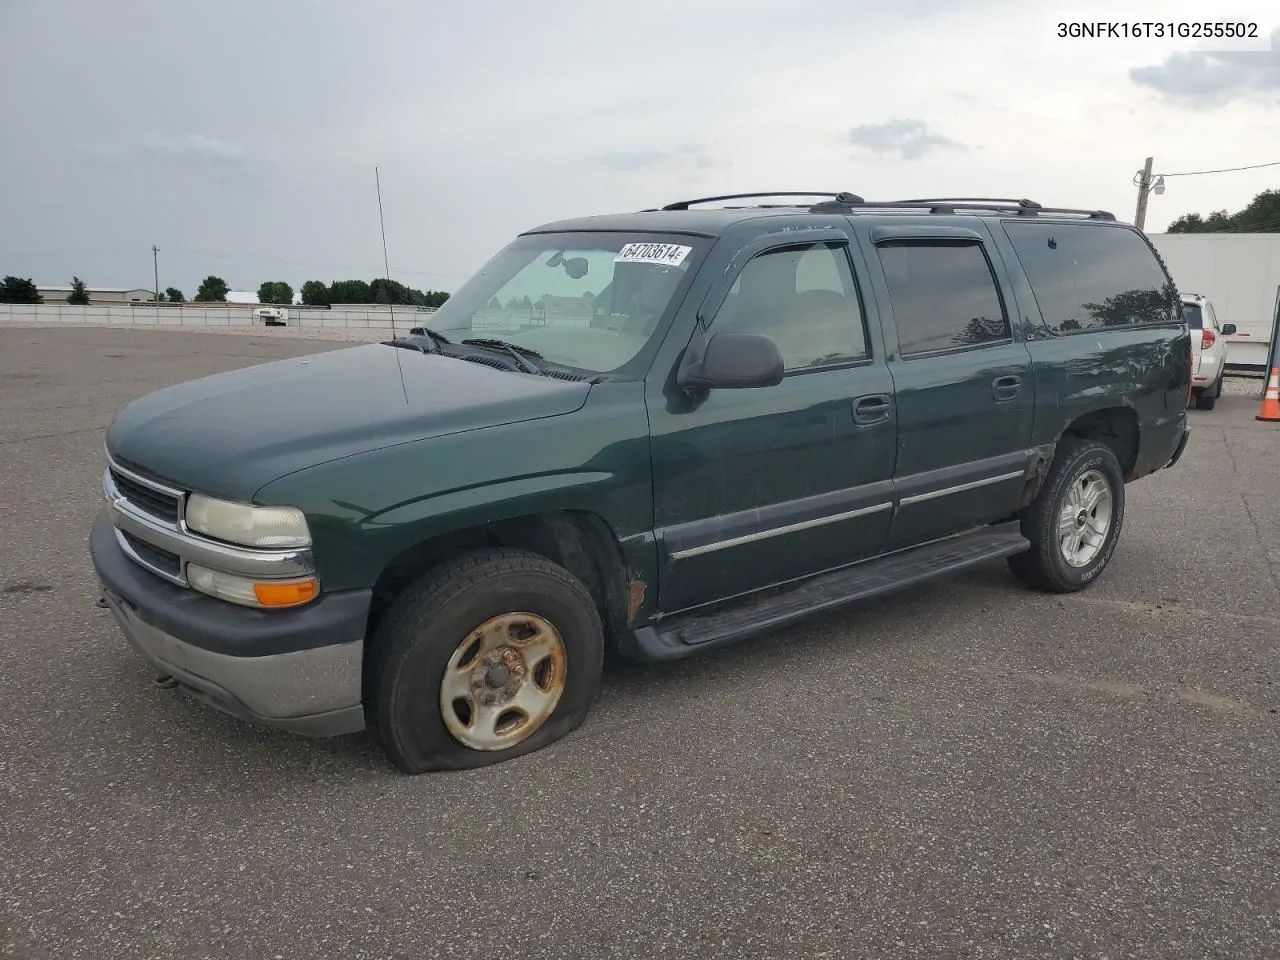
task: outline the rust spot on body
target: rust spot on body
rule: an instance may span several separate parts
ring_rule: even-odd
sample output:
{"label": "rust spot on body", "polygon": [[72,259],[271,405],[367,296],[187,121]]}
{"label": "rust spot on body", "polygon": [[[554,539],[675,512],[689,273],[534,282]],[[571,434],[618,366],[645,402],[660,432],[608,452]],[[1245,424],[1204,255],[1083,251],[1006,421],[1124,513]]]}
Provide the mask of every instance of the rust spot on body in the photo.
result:
{"label": "rust spot on body", "polygon": [[637,576],[627,580],[627,626],[632,626],[645,597],[647,586],[645,582]]}

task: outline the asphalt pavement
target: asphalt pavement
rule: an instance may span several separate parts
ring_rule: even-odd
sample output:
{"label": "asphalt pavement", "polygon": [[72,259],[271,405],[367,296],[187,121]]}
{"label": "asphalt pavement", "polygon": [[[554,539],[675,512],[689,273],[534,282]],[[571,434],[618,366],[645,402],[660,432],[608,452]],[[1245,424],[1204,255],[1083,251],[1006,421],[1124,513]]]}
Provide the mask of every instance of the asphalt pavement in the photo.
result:
{"label": "asphalt pavement", "polygon": [[1108,572],[1087,592],[1059,599],[1022,589],[1000,563],[670,667],[608,664],[601,698],[581,730],[549,749],[484,771],[407,777],[394,771],[364,734],[321,742],[254,728],[152,683],[152,674],[124,642],[107,611],[99,609],[86,538],[100,499],[103,430],[123,403],[163,385],[260,361],[348,346],[311,340],[77,328],[0,330],[0,958],[31,960],[528,957],[869,958],[1263,958],[1280,956],[1280,428],[1255,421],[1257,396],[1224,395],[1214,412],[1192,411],[1193,438],[1179,466],[1130,486],[1124,534]]}

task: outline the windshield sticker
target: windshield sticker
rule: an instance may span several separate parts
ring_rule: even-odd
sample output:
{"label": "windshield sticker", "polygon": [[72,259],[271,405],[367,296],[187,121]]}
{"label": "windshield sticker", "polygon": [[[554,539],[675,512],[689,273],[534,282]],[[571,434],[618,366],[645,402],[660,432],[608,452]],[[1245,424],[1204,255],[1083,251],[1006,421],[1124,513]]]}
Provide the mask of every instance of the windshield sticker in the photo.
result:
{"label": "windshield sticker", "polygon": [[613,262],[655,263],[669,266],[679,266],[691,251],[693,247],[673,244],[637,242],[624,245]]}

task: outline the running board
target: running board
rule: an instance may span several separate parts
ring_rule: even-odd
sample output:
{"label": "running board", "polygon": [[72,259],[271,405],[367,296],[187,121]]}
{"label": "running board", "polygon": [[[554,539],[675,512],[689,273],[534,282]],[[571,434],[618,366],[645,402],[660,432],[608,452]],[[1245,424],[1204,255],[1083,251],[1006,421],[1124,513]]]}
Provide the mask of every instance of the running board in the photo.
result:
{"label": "running board", "polygon": [[864,561],[847,568],[719,605],[715,611],[682,613],[637,630],[622,639],[623,652],[637,659],[648,661],[674,660],[762,634],[855,602],[895,592],[982,563],[1019,553],[1031,547],[1016,521],[997,525],[982,527],[970,532]]}

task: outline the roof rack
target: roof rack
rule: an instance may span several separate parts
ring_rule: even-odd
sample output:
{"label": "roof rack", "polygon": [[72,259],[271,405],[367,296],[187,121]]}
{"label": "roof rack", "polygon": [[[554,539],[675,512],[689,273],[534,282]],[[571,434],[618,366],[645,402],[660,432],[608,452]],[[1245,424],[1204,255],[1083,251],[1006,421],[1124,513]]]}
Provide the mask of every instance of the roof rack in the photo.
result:
{"label": "roof rack", "polygon": [[862,198],[847,191],[778,191],[769,192],[741,193],[679,201],[665,205],[661,210],[667,211],[688,210],[691,205],[728,200],[774,197],[829,197],[843,204],[863,203]]}
{"label": "roof rack", "polygon": [[[834,192],[779,191],[771,192],[733,194],[675,202],[660,208],[665,211],[688,210],[691,205],[727,200],[775,197],[820,197],[827,198],[808,207],[808,213],[843,213],[884,209],[926,211],[931,214],[954,215],[961,211],[984,211],[1030,217],[1042,215],[1071,215],[1095,220],[1116,221],[1115,215],[1107,211],[1045,206],[1031,199],[966,197],[954,198],[924,198],[888,201],[870,201],[848,191]],[[780,206],[761,204],[761,208]],[[654,212],[656,208],[643,212]]]}
{"label": "roof rack", "polygon": [[864,201],[854,204],[827,201],[810,207],[810,212],[827,212],[886,209],[915,210],[927,210],[930,214],[953,215],[963,211],[987,211],[1004,214],[1012,213],[1022,217],[1036,217],[1043,214],[1052,215],[1069,215],[1098,220],[1115,221],[1115,215],[1107,211],[1059,207],[1046,207],[1036,201],[1027,199],[964,197],[960,198],[928,198],[888,201]]}

